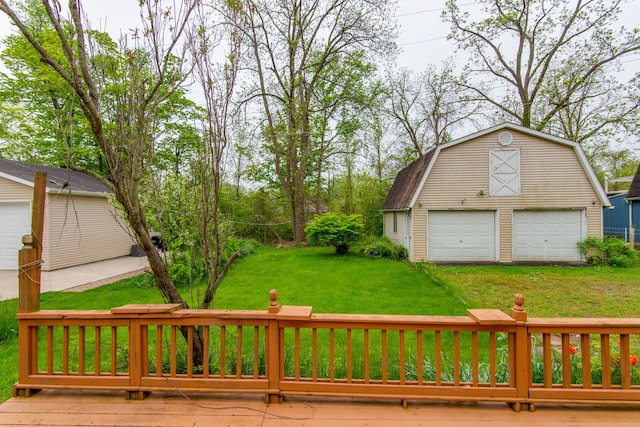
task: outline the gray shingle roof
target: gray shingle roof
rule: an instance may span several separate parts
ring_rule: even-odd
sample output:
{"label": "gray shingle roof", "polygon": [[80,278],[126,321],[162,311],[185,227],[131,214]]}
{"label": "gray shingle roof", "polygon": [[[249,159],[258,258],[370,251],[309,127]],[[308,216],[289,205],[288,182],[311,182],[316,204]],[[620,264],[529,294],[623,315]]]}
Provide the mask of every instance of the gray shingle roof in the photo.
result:
{"label": "gray shingle roof", "polygon": [[626,199],[631,200],[636,200],[640,199],[640,164],[639,164],[636,172],[633,179],[630,187],[627,194]]}
{"label": "gray shingle roof", "polygon": [[421,180],[435,152],[435,148],[433,148],[415,161],[410,164],[400,171],[396,177],[392,186],[382,206],[382,210],[404,210],[410,207],[411,200],[414,195]]}
{"label": "gray shingle roof", "polygon": [[31,183],[34,181],[34,175],[36,171],[43,171],[47,172],[47,189],[51,191],[66,191],[92,193],[111,193],[110,190],[99,181],[92,177],[83,173],[64,168],[59,168],[15,161],[6,159],[0,159],[0,171],[3,175],[16,178],[21,181]]}

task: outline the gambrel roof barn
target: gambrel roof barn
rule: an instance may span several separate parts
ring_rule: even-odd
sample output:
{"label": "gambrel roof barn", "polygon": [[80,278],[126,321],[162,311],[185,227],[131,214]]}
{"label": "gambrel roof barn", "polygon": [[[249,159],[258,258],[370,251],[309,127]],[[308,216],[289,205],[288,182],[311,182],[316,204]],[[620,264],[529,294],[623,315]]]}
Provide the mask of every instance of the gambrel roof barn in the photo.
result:
{"label": "gambrel roof barn", "polygon": [[383,205],[385,235],[407,248],[410,260],[442,262],[583,262],[577,243],[588,236],[602,236],[602,209],[610,203],[581,146],[577,143],[513,124],[505,123],[434,148],[399,172]]}

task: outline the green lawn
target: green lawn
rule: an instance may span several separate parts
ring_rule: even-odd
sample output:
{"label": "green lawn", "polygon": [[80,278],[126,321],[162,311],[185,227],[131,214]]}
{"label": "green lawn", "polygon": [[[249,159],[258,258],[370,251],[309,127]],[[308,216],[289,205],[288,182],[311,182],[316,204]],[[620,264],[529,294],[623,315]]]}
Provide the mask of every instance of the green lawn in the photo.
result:
{"label": "green lawn", "polygon": [[[311,305],[316,313],[346,313],[464,315],[466,308],[499,308],[507,313],[516,292],[526,296],[525,308],[531,317],[640,317],[640,268],[619,269],[586,267],[438,266],[393,261],[382,259],[374,260],[355,254],[339,257],[333,254],[333,248],[303,248],[291,249],[261,248],[250,256],[236,261],[219,290],[213,308],[236,309],[267,309],[269,302],[269,289],[279,290],[279,302],[284,305]],[[159,303],[163,300],[147,275],[79,293],[56,292],[42,294],[41,309],[106,309],[130,303]],[[11,385],[17,381],[16,300],[0,302],[0,403],[11,396]],[[197,300],[198,289],[181,289],[182,293],[191,301]]]}

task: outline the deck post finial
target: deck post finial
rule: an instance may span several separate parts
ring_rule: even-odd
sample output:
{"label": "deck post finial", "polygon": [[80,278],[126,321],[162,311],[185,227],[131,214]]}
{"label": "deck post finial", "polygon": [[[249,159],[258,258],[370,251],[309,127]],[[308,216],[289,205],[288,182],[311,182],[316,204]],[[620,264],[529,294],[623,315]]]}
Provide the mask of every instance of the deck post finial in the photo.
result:
{"label": "deck post finial", "polygon": [[277,300],[278,298],[278,293],[276,289],[272,289],[269,293],[270,298],[270,302],[268,310],[269,313],[278,313],[280,309],[280,305]]}
{"label": "deck post finial", "polygon": [[511,317],[518,321],[527,321],[527,314],[523,307],[525,301],[525,297],[519,293],[514,295],[514,305],[511,309]]}

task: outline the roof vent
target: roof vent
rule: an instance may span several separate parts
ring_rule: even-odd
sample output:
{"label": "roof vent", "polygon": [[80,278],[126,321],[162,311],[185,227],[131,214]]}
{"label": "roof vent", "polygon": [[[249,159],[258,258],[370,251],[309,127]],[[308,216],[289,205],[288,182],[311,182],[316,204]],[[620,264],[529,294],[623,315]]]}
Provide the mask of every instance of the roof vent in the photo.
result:
{"label": "roof vent", "polygon": [[512,143],[513,139],[512,134],[508,132],[503,132],[499,134],[498,139],[499,144],[503,146],[508,146]]}

